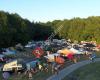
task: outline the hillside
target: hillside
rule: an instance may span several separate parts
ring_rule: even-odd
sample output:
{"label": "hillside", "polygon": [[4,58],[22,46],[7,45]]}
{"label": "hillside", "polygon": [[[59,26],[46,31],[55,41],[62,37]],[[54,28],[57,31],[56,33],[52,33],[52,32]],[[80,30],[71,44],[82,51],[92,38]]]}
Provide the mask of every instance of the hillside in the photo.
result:
{"label": "hillside", "polygon": [[[73,41],[78,40],[76,41],[80,41],[84,40],[89,41],[94,40],[92,41],[97,41],[97,43],[100,43],[100,36],[99,38],[100,32],[100,16],[94,16],[86,18],[75,18],[68,20],[67,19],[60,21],[62,20],[55,20],[51,22],[48,21],[47,23],[43,23],[39,22],[39,23],[30,22],[29,20],[25,19],[22,18],[22,17],[15,13],[13,14],[14,13],[9,14],[8,12],[0,11],[0,47],[4,47],[13,46],[18,43],[26,44],[27,41],[32,40],[45,40],[50,36],[52,32],[57,32],[56,35],[57,38],[62,38],[69,39],[69,38]],[[63,27],[59,30],[58,31],[59,26],[60,26],[63,25]]]}

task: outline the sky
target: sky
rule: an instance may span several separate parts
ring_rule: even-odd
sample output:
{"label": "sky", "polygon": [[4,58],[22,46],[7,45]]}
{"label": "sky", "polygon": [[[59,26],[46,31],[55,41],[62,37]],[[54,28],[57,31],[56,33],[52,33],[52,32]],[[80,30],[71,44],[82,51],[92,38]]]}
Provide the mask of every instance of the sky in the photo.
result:
{"label": "sky", "polygon": [[100,0],[0,0],[0,10],[2,10],[6,12],[12,13],[16,13],[20,15],[22,18],[26,18],[31,21],[37,22],[41,21],[39,22],[44,22],[56,20],[70,19],[75,17],[86,18],[90,16],[100,16]]}

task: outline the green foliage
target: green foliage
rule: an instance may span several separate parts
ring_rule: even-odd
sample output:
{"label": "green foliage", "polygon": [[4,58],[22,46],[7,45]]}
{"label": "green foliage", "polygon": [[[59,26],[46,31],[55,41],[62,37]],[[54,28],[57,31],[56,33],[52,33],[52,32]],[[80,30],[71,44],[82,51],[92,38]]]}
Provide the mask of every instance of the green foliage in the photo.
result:
{"label": "green foliage", "polygon": [[[94,40],[98,42],[96,43],[100,43],[100,36],[99,38],[100,32],[100,17],[98,16],[94,16],[86,18],[88,19],[75,18],[68,20],[67,19],[60,21],[62,20],[55,20],[51,22],[43,23],[39,22],[39,23],[30,22],[30,21],[26,19],[22,19],[19,15],[15,13],[16,14],[10,14],[6,12],[0,11],[0,47],[4,47],[13,46],[18,43],[26,44],[27,41],[32,40],[45,40],[50,36],[53,31],[53,33],[57,32],[55,36],[55,38],[62,38],[69,39],[69,38],[73,41],[77,40],[78,41],[83,41],[81,40],[89,41]],[[63,26],[58,32],[57,30],[62,24]]]}
{"label": "green foliage", "polygon": [[60,35],[58,36],[66,39],[70,38],[73,42],[74,40],[81,41],[83,40],[88,41],[93,41],[91,40],[96,41],[98,42],[96,43],[100,43],[100,37],[99,39],[100,31],[100,17],[98,16],[94,17],[93,15],[92,17],[88,17],[87,19],[82,18],[84,19],[78,18],[72,18],[74,19],[59,21],[61,20],[56,20],[52,22],[52,26],[54,26],[54,30],[62,24],[63,24],[63,26],[62,30],[60,30],[58,35]]}
{"label": "green foliage", "polygon": [[47,37],[51,34],[52,30],[50,26],[39,23],[36,23],[32,22],[32,24],[29,20],[25,19],[22,19],[19,15],[15,13],[16,14],[10,14],[6,12],[0,11],[0,47],[6,47],[13,46],[18,43],[26,44],[26,42],[28,42],[30,40],[43,40],[47,38],[45,37]]}

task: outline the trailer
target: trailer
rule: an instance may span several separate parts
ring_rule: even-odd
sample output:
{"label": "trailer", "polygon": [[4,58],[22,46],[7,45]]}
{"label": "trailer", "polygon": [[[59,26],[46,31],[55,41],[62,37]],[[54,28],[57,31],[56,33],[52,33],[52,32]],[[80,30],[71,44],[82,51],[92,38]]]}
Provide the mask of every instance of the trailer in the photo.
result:
{"label": "trailer", "polygon": [[4,65],[2,70],[5,71],[10,72],[14,72],[15,70],[19,71],[23,69],[22,63],[21,65],[20,63],[19,65],[18,60],[13,60],[9,62]]}

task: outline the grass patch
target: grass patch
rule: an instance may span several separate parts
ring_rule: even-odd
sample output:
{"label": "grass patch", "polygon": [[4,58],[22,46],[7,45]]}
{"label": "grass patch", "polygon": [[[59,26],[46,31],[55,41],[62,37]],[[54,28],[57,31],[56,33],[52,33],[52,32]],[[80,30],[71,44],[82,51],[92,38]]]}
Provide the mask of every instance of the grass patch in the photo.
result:
{"label": "grass patch", "polygon": [[100,62],[95,62],[97,63],[92,63],[82,67],[78,69],[64,78],[63,80],[100,80]]}

